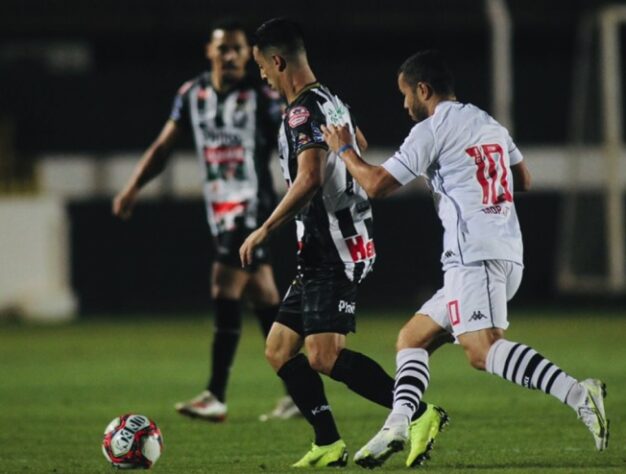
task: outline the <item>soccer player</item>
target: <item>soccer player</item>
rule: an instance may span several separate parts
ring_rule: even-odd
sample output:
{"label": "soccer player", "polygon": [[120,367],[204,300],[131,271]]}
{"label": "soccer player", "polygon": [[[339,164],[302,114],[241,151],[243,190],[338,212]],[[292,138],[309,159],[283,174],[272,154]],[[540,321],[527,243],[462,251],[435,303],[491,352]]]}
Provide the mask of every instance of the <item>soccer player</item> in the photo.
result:
{"label": "soccer player", "polygon": [[[251,264],[255,252],[275,229],[295,217],[299,250],[297,275],[284,298],[266,344],[266,358],[286,385],[295,403],[314,430],[315,440],[311,450],[293,466],[298,468],[334,466],[344,466],[347,461],[346,445],[340,437],[324,389],[320,373],[342,382],[364,398],[387,407],[392,405],[393,380],[377,363],[365,355],[346,348],[346,335],[355,330],[357,286],[371,270],[375,257],[371,205],[363,189],[356,183],[336,154],[329,153],[321,132],[321,126],[326,123],[345,124],[356,136],[350,143],[356,149],[365,148],[366,143],[347,107],[327,88],[319,83],[309,65],[302,35],[298,25],[287,19],[280,18],[267,21],[257,29],[253,55],[263,79],[289,102],[279,134],[279,156],[288,191],[268,219],[246,239],[240,250],[242,265]],[[419,403],[412,417],[412,464],[420,464],[447,417],[443,409]],[[304,345],[308,357],[299,352]]]}
{"label": "soccer player", "polygon": [[[215,311],[215,330],[212,348],[210,379],[204,391],[189,401],[176,404],[176,410],[183,415],[216,422],[223,421],[227,416],[226,393],[228,378],[240,337],[242,322],[242,298],[245,294],[251,301],[265,337],[276,316],[279,300],[267,246],[258,246],[246,270],[240,267],[238,249],[248,234],[269,215],[276,202],[269,166],[270,155],[276,144],[276,136],[283,105],[278,95],[266,86],[254,83],[245,72],[250,56],[250,47],[243,25],[233,20],[221,20],[212,27],[206,53],[212,69],[183,84],[176,96],[170,117],[155,142],[148,148],[125,187],[113,200],[113,213],[124,220],[130,217],[140,189],[163,170],[174,145],[183,132],[191,131],[194,137],[202,175],[208,222],[216,249],[216,257],[212,269],[211,293]],[[289,396],[280,399],[275,410],[264,417],[284,419],[300,414]]]}
{"label": "soccer player", "polygon": [[380,166],[372,166],[363,161],[357,148],[353,146],[353,135],[348,127],[329,126],[323,129],[325,141],[334,152],[342,158],[350,173],[370,196],[385,196],[419,176],[425,177],[431,189],[444,230],[442,259],[445,285],[426,302],[400,331],[397,343],[397,369],[393,408],[382,429],[355,455],[355,461],[366,467],[377,467],[394,452],[403,448],[406,439],[410,420],[429,383],[429,354],[425,349],[431,340],[446,332],[453,334],[463,348],[471,365],[526,388],[541,390],[571,407],[591,432],[598,450],[606,449],[609,431],[604,409],[605,385],[597,379],[578,381],[529,346],[504,339],[504,331],[508,326],[507,303],[515,294],[521,282],[523,269],[522,238],[514,204],[514,190],[523,191],[529,188],[530,176],[522,156],[504,127],[479,108],[456,101],[451,73],[438,51],[423,51],[408,58],[399,69],[398,86],[404,98],[404,106],[416,124],[397,152]]}

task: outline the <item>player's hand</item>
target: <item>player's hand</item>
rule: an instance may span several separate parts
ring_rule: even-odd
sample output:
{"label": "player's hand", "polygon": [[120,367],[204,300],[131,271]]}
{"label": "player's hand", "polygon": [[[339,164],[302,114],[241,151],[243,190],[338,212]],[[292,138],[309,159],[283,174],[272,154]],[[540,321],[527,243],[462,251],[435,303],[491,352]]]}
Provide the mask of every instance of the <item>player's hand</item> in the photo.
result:
{"label": "player's hand", "polygon": [[128,220],[132,215],[133,210],[135,205],[137,192],[134,188],[129,188],[123,190],[114,197],[112,205],[112,211],[115,216],[124,220]]}
{"label": "player's hand", "polygon": [[251,233],[246,239],[240,248],[239,252],[241,261],[242,267],[246,267],[246,266],[251,264],[253,259],[254,250],[266,240],[269,234],[265,227],[262,226],[256,230]]}
{"label": "player's hand", "polygon": [[353,143],[354,138],[347,123],[341,126],[337,126],[330,124],[328,125],[322,125],[321,129],[323,133],[323,138],[331,150],[336,153],[342,146]]}

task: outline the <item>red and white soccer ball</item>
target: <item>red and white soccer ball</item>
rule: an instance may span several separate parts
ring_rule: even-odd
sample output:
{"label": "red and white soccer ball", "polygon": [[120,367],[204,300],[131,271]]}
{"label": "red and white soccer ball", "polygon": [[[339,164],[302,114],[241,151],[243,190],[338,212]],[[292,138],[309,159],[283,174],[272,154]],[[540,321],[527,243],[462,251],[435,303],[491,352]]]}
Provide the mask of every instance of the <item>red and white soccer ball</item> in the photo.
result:
{"label": "red and white soccer ball", "polygon": [[163,449],[163,440],[160,430],[154,422],[145,416],[136,414],[126,414],[112,420],[106,428],[102,445],[103,454],[114,467],[122,469],[135,469],[139,468],[150,469],[159,458]]}

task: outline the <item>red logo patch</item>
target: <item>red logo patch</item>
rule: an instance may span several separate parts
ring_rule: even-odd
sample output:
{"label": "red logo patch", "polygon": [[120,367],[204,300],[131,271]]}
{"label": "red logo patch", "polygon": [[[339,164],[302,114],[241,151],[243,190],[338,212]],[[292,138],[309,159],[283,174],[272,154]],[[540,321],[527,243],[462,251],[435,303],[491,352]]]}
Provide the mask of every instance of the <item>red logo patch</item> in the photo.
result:
{"label": "red logo patch", "polygon": [[305,123],[308,119],[310,115],[308,109],[302,106],[298,106],[289,111],[288,119],[288,123],[291,128],[295,128]]}
{"label": "red logo patch", "polygon": [[458,300],[452,300],[447,304],[448,314],[452,326],[456,326],[460,323],[460,319],[459,306]]}

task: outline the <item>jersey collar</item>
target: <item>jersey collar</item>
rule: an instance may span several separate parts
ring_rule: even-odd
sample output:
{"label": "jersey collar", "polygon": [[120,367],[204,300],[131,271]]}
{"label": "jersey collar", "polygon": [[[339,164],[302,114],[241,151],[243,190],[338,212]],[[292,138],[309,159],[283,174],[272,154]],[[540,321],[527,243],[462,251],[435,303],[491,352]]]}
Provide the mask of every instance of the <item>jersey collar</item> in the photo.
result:
{"label": "jersey collar", "polygon": [[309,90],[319,86],[321,84],[317,81],[315,81],[304,86],[298,93],[290,103],[289,105],[290,105],[296,102],[301,95]]}

